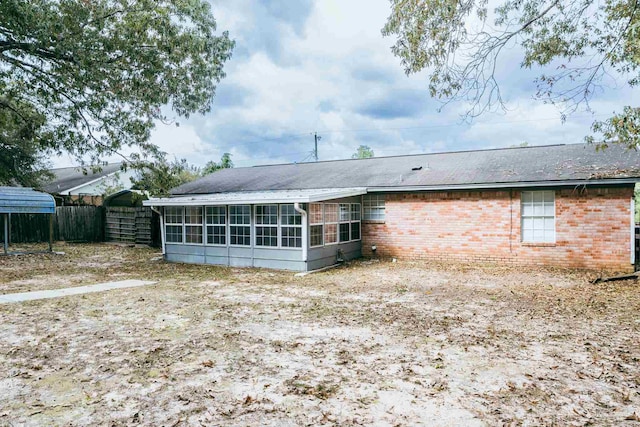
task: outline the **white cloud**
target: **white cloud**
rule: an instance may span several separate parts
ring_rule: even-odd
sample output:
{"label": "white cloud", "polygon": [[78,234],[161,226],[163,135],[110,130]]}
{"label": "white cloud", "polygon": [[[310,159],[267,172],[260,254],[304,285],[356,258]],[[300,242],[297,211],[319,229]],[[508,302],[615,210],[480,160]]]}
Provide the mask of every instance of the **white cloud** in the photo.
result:
{"label": "white cloud", "polygon": [[[282,0],[241,0],[230,2],[211,0],[219,30],[228,30],[237,43],[234,58],[226,65],[227,77],[222,83],[211,113],[182,121],[179,128],[159,126],[151,140],[172,155],[202,166],[209,160],[218,160],[223,152],[231,152],[237,166],[300,161],[307,158],[313,147],[313,132],[318,131],[322,137],[319,148],[321,160],[349,158],[360,144],[372,146],[377,156],[507,146],[527,141],[531,144],[565,143],[580,142],[588,132],[592,118],[582,112],[562,123],[557,108],[532,100],[532,72],[521,70],[513,52],[507,52],[506,60],[501,62],[502,88],[509,110],[500,114],[487,113],[468,124],[459,119],[468,106],[461,103],[452,103],[438,113],[439,102],[429,98],[426,75],[405,76],[398,60],[389,50],[394,40],[382,37],[380,32],[390,11],[388,0],[328,0],[289,2]],[[624,85],[599,95],[590,103],[599,118],[640,97],[640,90],[630,90]]]}

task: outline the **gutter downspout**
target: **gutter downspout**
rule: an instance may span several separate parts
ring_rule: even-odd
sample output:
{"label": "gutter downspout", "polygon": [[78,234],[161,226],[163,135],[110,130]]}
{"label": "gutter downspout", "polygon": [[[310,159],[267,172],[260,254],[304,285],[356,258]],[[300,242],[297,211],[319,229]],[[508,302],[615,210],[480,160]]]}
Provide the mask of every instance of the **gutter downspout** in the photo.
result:
{"label": "gutter downspout", "polygon": [[308,227],[307,212],[301,208],[299,202],[294,202],[294,208],[297,212],[301,214],[302,218],[302,259],[305,264],[305,269],[308,258]]}
{"label": "gutter downspout", "polygon": [[158,214],[160,219],[161,237],[161,241],[162,253],[163,257],[164,257],[166,253],[165,246],[165,233],[164,218],[161,212],[154,207],[150,205],[150,209]]}

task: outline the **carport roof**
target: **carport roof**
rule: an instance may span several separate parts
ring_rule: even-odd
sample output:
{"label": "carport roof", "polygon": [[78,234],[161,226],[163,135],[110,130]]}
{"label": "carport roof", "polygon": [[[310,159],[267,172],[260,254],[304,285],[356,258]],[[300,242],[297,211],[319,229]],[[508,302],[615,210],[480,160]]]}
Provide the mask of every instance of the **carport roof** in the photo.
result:
{"label": "carport roof", "polygon": [[48,194],[36,191],[30,188],[12,187],[0,187],[0,213],[3,214],[9,213],[13,214],[22,213],[35,213],[48,214],[55,213],[55,202],[53,197]]}
{"label": "carport roof", "polygon": [[164,198],[154,198],[143,202],[143,206],[192,206],[215,205],[252,204],[285,203],[308,203],[366,194],[366,188],[326,188],[324,189],[286,190],[258,191],[234,192]]}

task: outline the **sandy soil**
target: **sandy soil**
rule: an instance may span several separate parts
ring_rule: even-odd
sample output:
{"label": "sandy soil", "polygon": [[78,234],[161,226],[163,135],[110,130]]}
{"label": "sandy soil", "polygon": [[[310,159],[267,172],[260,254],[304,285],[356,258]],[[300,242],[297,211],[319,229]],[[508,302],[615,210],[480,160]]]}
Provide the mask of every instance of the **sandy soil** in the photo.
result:
{"label": "sandy soil", "polygon": [[632,281],[588,284],[594,273],[479,267],[459,267],[417,263],[357,262],[338,269],[301,278],[281,272],[180,265],[154,261],[155,251],[97,245],[68,246],[66,256],[26,257],[0,260],[0,288],[3,292],[54,287],[125,278],[155,279],[157,285],[59,299],[0,305],[0,425],[293,425],[429,425],[434,426],[587,425],[640,426],[640,285]]}

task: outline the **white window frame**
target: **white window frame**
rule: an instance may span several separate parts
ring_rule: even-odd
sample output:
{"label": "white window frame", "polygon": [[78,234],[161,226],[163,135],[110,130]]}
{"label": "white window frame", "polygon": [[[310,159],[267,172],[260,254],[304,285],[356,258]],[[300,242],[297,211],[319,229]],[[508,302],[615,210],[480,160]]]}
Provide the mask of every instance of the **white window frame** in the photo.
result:
{"label": "white window frame", "polygon": [[[324,246],[324,207],[322,203],[309,203],[309,216],[308,214],[309,221],[309,246],[313,248],[320,247]],[[316,227],[320,226],[322,230],[320,234],[322,238],[321,243],[316,245],[312,245],[311,227]],[[315,220],[312,214],[311,215],[312,206],[319,206],[320,210],[320,215],[321,217],[319,222]]]}
{"label": "white window frame", "polygon": [[[340,214],[339,203],[323,203],[323,216],[324,222],[323,233],[324,231],[323,238],[324,246],[329,246],[339,244],[339,232]],[[329,206],[336,206],[336,222],[331,221],[331,222],[327,221],[327,217],[326,208]],[[335,240],[334,242],[327,242],[326,238],[329,234],[327,232],[327,225],[335,225],[336,231],[334,236]]]}
{"label": "white window frame", "polygon": [[[228,205],[228,230],[229,246],[234,247],[242,247],[246,248],[252,246],[252,226],[251,222],[252,214],[252,205]],[[232,244],[231,239],[232,236],[231,231],[231,227],[249,227],[249,244]],[[249,207],[249,224],[241,223],[232,223],[232,218],[236,218],[231,213],[232,208],[238,208],[241,207]],[[241,215],[244,217],[245,213]]]}
{"label": "white window frame", "polygon": [[[357,239],[353,239],[352,230],[353,224],[361,224],[362,210],[360,203],[340,203],[339,212],[338,239],[339,243],[346,243],[361,240],[361,225],[359,225],[360,233],[359,232],[360,237]],[[340,229],[340,225],[348,224],[349,240],[340,240],[341,234]],[[347,220],[342,219],[341,212],[342,214],[342,206],[348,206],[347,215]],[[357,219],[354,219],[355,213],[359,214]],[[354,209],[354,206],[358,206],[358,210]]]}
{"label": "white window frame", "polygon": [[[279,213],[279,209],[277,204],[260,204],[254,206],[254,246],[261,248],[280,248],[280,240],[279,242],[280,234],[279,226],[280,222]],[[276,213],[275,212],[276,220],[276,224],[258,224],[258,207],[275,207]],[[258,227],[265,228],[275,228],[276,234],[275,238],[276,240],[276,245],[270,245],[258,244]],[[260,216],[271,216],[272,214],[265,215],[260,213]],[[264,235],[260,237],[264,239]]]}
{"label": "white window frame", "polygon": [[[170,244],[184,244],[185,240],[184,215],[185,211],[184,207],[180,206],[172,206],[164,208],[165,230],[165,243]],[[182,228],[180,233],[181,237],[181,241],[177,242],[173,241],[171,242],[167,241],[167,237],[166,236],[170,233],[167,233],[167,226],[178,226]],[[175,209],[180,210],[180,216],[181,222],[179,223],[172,222],[168,222],[168,211],[171,209]],[[170,216],[175,216],[174,214]]]}
{"label": "white window frame", "polygon": [[[185,206],[183,209],[183,220],[184,224],[183,229],[183,244],[188,245],[195,245],[200,246],[204,244],[205,235],[204,234],[204,210],[203,206]],[[200,227],[200,232],[201,242],[187,242],[187,227]],[[187,223],[187,209],[199,209],[200,211],[201,223]]]}
{"label": "white window frame", "polygon": [[368,194],[363,196],[362,215],[362,221],[375,221],[384,222],[386,219],[386,196],[383,194]]}
{"label": "white window frame", "polygon": [[[362,207],[360,203],[352,203],[350,210],[350,241],[360,241],[362,238]],[[359,229],[359,239],[353,239],[352,226],[357,222]],[[354,219],[354,215],[356,212],[353,207],[358,205],[358,210],[359,218]]]}
{"label": "white window frame", "polygon": [[[529,244],[556,244],[556,214],[555,191],[551,190],[542,190],[538,191],[521,191],[521,242]],[[552,226],[548,226],[550,222]]]}
{"label": "white window frame", "polygon": [[[295,210],[294,204],[279,204],[279,223],[280,225],[279,238],[278,242],[280,247],[284,249],[302,249],[303,240],[302,235],[303,231],[302,220],[302,215]],[[292,239],[292,237],[284,236],[283,230],[289,228],[296,229],[300,230],[300,246],[286,246],[282,244],[284,239]],[[283,208],[290,206],[294,213],[294,217],[300,218],[300,224],[285,224],[283,221]],[[294,235],[293,240],[297,241],[298,237]]]}
{"label": "white window frame", "polygon": [[[213,246],[224,247],[228,246],[229,239],[228,216],[229,211],[228,206],[224,205],[214,205],[212,206],[206,206],[204,211],[205,215],[204,219],[205,225],[205,236],[204,244],[208,246]],[[225,242],[224,244],[218,243],[208,243],[209,232],[209,227],[223,227],[225,231],[224,234]],[[214,223],[209,223],[207,210],[211,208],[224,209],[224,224]],[[219,218],[221,216],[216,213],[213,217]]]}

